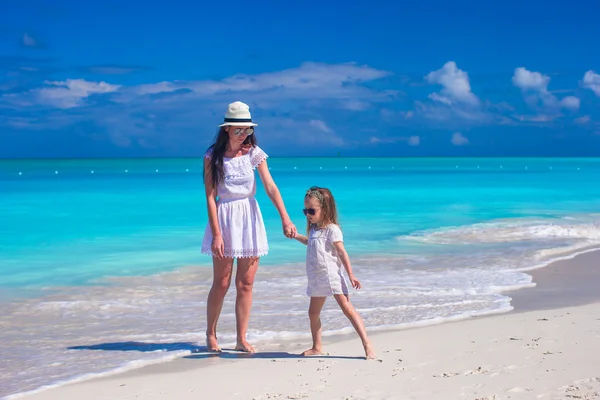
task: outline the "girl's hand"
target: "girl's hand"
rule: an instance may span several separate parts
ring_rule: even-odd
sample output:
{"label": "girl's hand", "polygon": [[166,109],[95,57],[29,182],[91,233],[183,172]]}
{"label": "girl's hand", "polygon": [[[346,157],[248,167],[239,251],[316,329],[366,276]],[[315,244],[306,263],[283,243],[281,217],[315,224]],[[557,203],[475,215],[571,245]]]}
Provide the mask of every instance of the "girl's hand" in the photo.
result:
{"label": "girl's hand", "polygon": [[224,255],[224,244],[223,240],[221,236],[215,236],[217,237],[213,237],[211,248],[213,255],[219,259],[223,259]]}
{"label": "girl's hand", "polygon": [[353,288],[357,289],[357,290],[362,288],[362,286],[359,280],[353,275],[349,276],[349,278]]}
{"label": "girl's hand", "polygon": [[292,222],[288,220],[289,221],[283,221],[282,224],[284,235],[289,238],[295,238],[297,234],[297,230],[295,226]]}

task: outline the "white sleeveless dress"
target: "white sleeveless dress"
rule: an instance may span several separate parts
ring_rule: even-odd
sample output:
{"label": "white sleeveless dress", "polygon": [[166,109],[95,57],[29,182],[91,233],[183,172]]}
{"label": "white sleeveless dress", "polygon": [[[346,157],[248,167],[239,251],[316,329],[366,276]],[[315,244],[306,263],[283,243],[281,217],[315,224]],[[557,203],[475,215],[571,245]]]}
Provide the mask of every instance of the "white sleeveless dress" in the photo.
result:
{"label": "white sleeveless dress", "polygon": [[[255,146],[245,155],[233,158],[223,157],[224,169],[224,178],[217,188],[217,217],[224,243],[224,256],[230,258],[259,257],[268,254],[268,243],[263,218],[258,203],[255,198],[256,190],[256,183],[254,169],[269,156],[259,147]],[[202,246],[202,253],[212,255],[211,245],[213,237],[209,222],[207,223]],[[210,157],[212,153],[210,149],[205,155],[206,159]]]}
{"label": "white sleeveless dress", "polygon": [[306,294],[311,297],[321,297],[330,296],[336,294],[349,294],[348,285],[344,273],[344,266],[333,244],[339,241],[343,241],[343,235],[339,226],[332,224],[320,229],[313,224],[309,231],[308,242],[306,256],[306,272],[308,281]]}

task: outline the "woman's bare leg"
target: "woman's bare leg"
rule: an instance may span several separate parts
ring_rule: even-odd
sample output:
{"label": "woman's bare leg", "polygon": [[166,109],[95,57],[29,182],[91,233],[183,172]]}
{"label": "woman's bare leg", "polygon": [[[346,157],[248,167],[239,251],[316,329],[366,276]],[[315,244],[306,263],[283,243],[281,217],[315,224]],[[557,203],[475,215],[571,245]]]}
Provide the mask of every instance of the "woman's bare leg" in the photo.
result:
{"label": "woman's bare leg", "polygon": [[222,308],[225,296],[231,283],[233,262],[233,258],[218,259],[213,256],[213,283],[208,296],[207,305],[207,329],[206,333],[207,341],[207,347],[208,351],[222,351],[218,345],[216,332],[217,328],[217,324]]}
{"label": "woman's bare leg", "polygon": [[250,258],[238,258],[237,262],[236,285],[237,294],[236,301],[236,317],[237,341],[236,350],[253,353],[256,349],[247,342],[246,337],[252,305],[252,294],[254,281],[259,263],[259,257],[254,257]]}

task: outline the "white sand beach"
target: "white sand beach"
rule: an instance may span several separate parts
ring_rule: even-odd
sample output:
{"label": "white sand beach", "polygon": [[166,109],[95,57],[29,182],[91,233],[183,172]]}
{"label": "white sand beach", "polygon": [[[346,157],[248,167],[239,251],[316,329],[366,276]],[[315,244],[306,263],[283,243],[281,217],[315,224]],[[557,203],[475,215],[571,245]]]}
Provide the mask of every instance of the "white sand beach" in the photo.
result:
{"label": "white sand beach", "polygon": [[600,293],[597,289],[600,281],[600,252],[591,252],[531,272],[538,287],[511,293],[515,310],[504,314],[411,329],[371,333],[379,359],[375,361],[364,361],[360,341],[355,334],[324,338],[326,356],[306,358],[297,355],[308,346],[309,342],[272,344],[253,357],[227,350],[220,356],[194,354],[166,363],[153,365],[121,374],[58,387],[25,397],[30,400],[69,399],[101,400],[136,399],[429,399],[499,400],[504,399],[600,399]]}

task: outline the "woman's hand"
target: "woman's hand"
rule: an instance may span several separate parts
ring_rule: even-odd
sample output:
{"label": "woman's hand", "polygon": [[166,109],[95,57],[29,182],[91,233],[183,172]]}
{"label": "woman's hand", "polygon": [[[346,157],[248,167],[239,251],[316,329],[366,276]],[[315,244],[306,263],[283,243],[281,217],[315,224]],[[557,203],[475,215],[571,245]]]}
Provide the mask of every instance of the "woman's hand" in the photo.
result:
{"label": "woman's hand", "polygon": [[289,220],[286,220],[282,221],[283,232],[286,237],[291,238],[295,238],[297,234],[297,230],[294,224]]}
{"label": "woman's hand", "polygon": [[359,280],[353,275],[349,275],[349,279],[353,288],[358,290],[362,288],[362,286]]}
{"label": "woman's hand", "polygon": [[223,259],[224,257],[224,244],[223,240],[221,236],[214,236],[212,240],[211,248],[213,255],[219,259]]}

